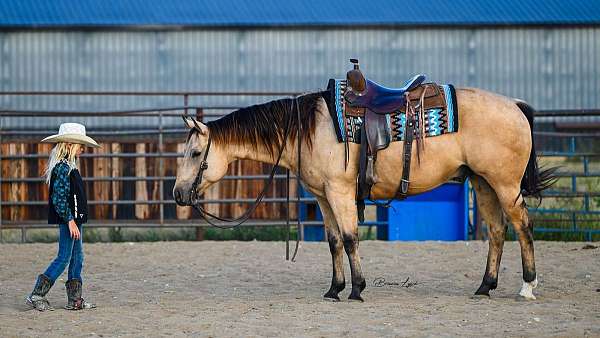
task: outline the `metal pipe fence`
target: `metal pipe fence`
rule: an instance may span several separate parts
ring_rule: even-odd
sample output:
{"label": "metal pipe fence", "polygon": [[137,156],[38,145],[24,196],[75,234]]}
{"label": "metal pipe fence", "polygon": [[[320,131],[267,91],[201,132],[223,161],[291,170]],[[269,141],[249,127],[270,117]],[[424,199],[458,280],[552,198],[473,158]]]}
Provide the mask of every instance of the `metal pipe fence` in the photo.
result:
{"label": "metal pipe fence", "polygon": [[[79,111],[57,110],[32,111],[0,108],[0,118],[21,117],[49,117],[64,116],[122,118],[141,117],[156,117],[159,121],[154,128],[107,130],[96,130],[92,128],[87,132],[91,136],[119,140],[125,134],[129,136],[143,136],[157,145],[157,151],[145,153],[129,153],[81,154],[82,159],[125,159],[152,158],[158,160],[158,175],[145,177],[131,176],[113,176],[85,177],[83,182],[158,182],[160,199],[138,200],[125,199],[113,200],[90,200],[88,204],[99,206],[134,205],[157,205],[159,209],[159,218],[140,221],[127,219],[110,221],[106,220],[90,221],[89,226],[98,228],[125,227],[153,228],[160,227],[206,227],[207,223],[196,220],[165,219],[165,207],[176,204],[172,199],[165,199],[165,183],[174,181],[176,176],[165,176],[164,163],[181,157],[182,153],[165,151],[165,137],[184,139],[188,129],[165,126],[165,118],[194,112],[202,118],[222,117],[225,113],[204,113],[204,110],[220,110],[225,111],[243,108],[235,105],[188,105],[191,97],[200,98],[204,96],[262,96],[277,97],[297,95],[291,92],[36,92],[0,92],[4,96],[173,96],[181,98],[183,106],[104,111]],[[576,209],[563,207],[543,208],[530,208],[531,213],[539,215],[567,215],[571,224],[570,228],[545,226],[535,228],[540,232],[580,232],[591,240],[593,234],[600,233],[600,227],[580,227],[581,215],[589,216],[600,215],[593,205],[594,199],[600,198],[600,188],[581,190],[581,179],[594,179],[600,177],[600,167],[592,168],[593,160],[600,158],[599,148],[593,146],[598,139],[600,133],[592,132],[578,133],[535,130],[534,134],[539,156],[547,158],[559,157],[580,161],[583,170],[564,169],[556,174],[563,179],[570,179],[570,187],[560,189],[555,188],[543,193],[543,197],[550,199],[581,199],[583,208]],[[0,241],[3,229],[21,229],[23,240],[27,229],[49,228],[53,226],[37,221],[10,221],[3,219],[2,212],[3,208],[46,205],[47,201],[32,200],[24,201],[13,201],[0,199]],[[55,126],[46,130],[24,129],[7,129],[0,121],[0,144],[17,140],[37,143],[40,137],[54,133]],[[537,112],[536,116],[551,118],[559,117],[600,116],[600,110],[563,110]],[[40,177],[6,177],[0,172],[0,184],[39,184],[45,180]],[[0,154],[0,168],[3,161],[32,160],[46,158],[47,154]],[[205,204],[215,204],[252,203],[253,198],[206,199]],[[286,222],[282,220],[251,220],[244,226],[285,226]],[[266,179],[268,175],[255,175],[228,175],[223,178],[228,181],[241,180],[245,181]],[[263,203],[278,203],[282,205],[287,201],[285,197],[264,198]],[[300,204],[316,204],[316,199],[302,196]],[[322,225],[322,221],[302,221],[303,226]],[[276,181],[286,180],[286,173],[274,175]],[[364,222],[369,226],[379,225],[383,222]],[[551,139],[552,142],[541,142],[537,139]],[[581,147],[580,142],[593,145]],[[553,221],[545,217],[542,223]],[[295,205],[295,197],[289,200]],[[290,180],[296,180],[292,174]]]}
{"label": "metal pipe fence", "polygon": [[[579,133],[549,132],[536,132],[535,137],[540,138],[550,137],[559,141],[552,144],[543,144],[541,149],[538,149],[538,155],[546,159],[562,159],[566,168],[556,174],[562,182],[543,192],[543,197],[553,201],[552,205],[546,206],[529,207],[530,212],[538,225],[535,230],[542,233],[558,233],[583,234],[585,240],[589,241],[593,240],[594,236],[600,233],[600,133],[587,131]],[[570,165],[580,167],[579,171],[569,170]],[[597,111],[590,111],[590,116],[597,116]]]}
{"label": "metal pipe fence", "polygon": [[[159,196],[165,196],[165,182],[175,182],[175,176],[164,176],[164,161],[183,157],[182,153],[164,151],[165,136],[177,137],[183,141],[189,129],[182,128],[169,128],[164,126],[164,117],[176,117],[193,112],[203,118],[223,117],[224,113],[203,113],[205,109],[224,111],[243,108],[235,105],[218,105],[192,106],[188,105],[190,97],[207,96],[264,96],[277,97],[298,95],[293,92],[160,92],[153,93],[144,92],[0,92],[0,95],[16,96],[180,96],[184,105],[177,106],[122,110],[96,111],[43,110],[35,111],[0,108],[0,118],[19,117],[84,117],[137,118],[158,117],[158,122],[155,128],[108,130],[96,130],[87,126],[88,130],[87,134],[93,137],[105,137],[118,140],[124,135],[131,136],[144,136],[157,144],[157,151],[148,153],[129,153],[81,154],[82,159],[112,158],[124,159],[153,158],[158,160],[158,176],[141,177],[135,176],[119,176],[83,177],[84,182],[159,182]],[[202,228],[208,226],[206,222],[198,220],[176,219],[166,219],[164,209],[166,205],[175,206],[174,199],[162,199],[136,200],[125,199],[113,200],[90,200],[88,205],[97,206],[142,205],[154,205],[160,207],[158,219],[132,220],[131,219],[90,221],[86,226],[94,228],[129,227],[149,228],[166,227],[191,227]],[[2,208],[46,205],[47,201],[34,200],[20,201],[4,200],[0,197],[0,240],[3,229],[20,229],[22,242],[26,240],[26,230],[31,229],[38,229],[55,227],[40,221],[23,220],[11,221],[3,219]],[[55,133],[55,128],[45,130],[5,129],[0,122],[0,144],[6,141],[23,141],[36,143],[43,136]],[[0,154],[0,165],[5,161],[33,160],[47,158],[47,154]],[[7,183],[39,184],[45,181],[43,177],[4,177],[0,172],[0,184]],[[240,203],[245,204],[254,202],[254,198],[218,198],[204,201],[204,204],[215,205]],[[287,221],[279,220],[249,220],[243,225],[248,227],[265,226],[285,226]],[[227,175],[222,179],[228,181],[237,181],[266,180],[269,176],[265,174],[255,175]],[[263,198],[264,203],[270,204],[277,203],[283,205],[287,201],[285,197]],[[277,174],[273,177],[277,181],[288,180],[287,184],[296,179],[295,175]],[[316,198],[303,197],[299,200],[301,204],[316,203]],[[303,221],[302,225],[322,225],[321,221]],[[298,201],[294,198],[289,201],[292,206]]]}

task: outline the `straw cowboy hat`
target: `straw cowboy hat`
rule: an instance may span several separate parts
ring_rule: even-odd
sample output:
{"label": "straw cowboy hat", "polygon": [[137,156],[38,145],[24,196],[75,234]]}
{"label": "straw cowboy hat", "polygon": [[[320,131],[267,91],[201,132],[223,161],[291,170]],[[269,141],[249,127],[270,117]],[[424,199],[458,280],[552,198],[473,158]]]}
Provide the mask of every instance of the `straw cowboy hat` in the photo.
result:
{"label": "straw cowboy hat", "polygon": [[59,128],[59,133],[55,135],[52,135],[41,140],[42,143],[58,143],[62,142],[69,143],[76,143],[98,148],[100,147],[97,142],[88,136],[86,134],[85,126],[81,124],[77,123],[62,123]]}

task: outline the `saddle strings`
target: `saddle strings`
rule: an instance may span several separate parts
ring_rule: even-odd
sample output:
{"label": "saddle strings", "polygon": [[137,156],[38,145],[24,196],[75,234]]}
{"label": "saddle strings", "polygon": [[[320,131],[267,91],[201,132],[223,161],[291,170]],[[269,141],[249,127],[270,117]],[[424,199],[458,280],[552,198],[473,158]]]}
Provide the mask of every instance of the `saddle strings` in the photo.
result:
{"label": "saddle strings", "polygon": [[[409,93],[405,93],[406,101],[405,109],[406,121],[405,130],[408,130],[407,125],[412,121],[414,125],[413,134],[416,134],[416,139],[417,144],[416,146],[418,162],[420,166],[420,152],[422,148],[424,151],[424,137],[425,119],[424,102],[425,94],[428,88],[428,84],[424,84],[424,89],[420,97],[417,111],[410,100]],[[389,208],[396,197],[390,199],[384,203],[374,200],[369,196],[369,200],[375,205],[381,207]],[[405,142],[409,136],[405,133]],[[412,138],[415,135],[411,135]]]}
{"label": "saddle strings", "polygon": [[420,152],[425,150],[425,116],[424,101],[429,85],[425,84],[419,100],[419,109],[417,115],[418,123],[415,130],[417,135],[417,157],[418,163],[420,166]]}
{"label": "saddle strings", "polygon": [[[417,156],[419,159],[419,129],[421,122],[419,114],[415,109],[413,105],[408,92],[405,93],[406,101],[405,113],[406,115],[406,126],[412,122],[414,126],[410,132],[414,135],[405,135],[405,143],[409,136],[412,138],[416,133],[417,151]],[[408,131],[408,126],[404,129]],[[420,164],[420,159],[419,162]]]}

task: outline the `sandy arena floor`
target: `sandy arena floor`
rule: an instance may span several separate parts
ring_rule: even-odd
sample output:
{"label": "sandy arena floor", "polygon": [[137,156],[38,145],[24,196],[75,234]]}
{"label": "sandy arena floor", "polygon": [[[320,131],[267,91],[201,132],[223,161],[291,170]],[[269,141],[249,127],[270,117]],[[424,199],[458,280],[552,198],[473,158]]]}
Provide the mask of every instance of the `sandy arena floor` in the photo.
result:
{"label": "sandy arena floor", "polygon": [[[311,337],[332,336],[536,336],[600,336],[600,249],[583,249],[585,243],[536,242],[538,276],[537,301],[523,301],[515,298],[521,284],[521,267],[518,244],[513,242],[506,243],[498,288],[489,299],[470,299],[479,284],[485,267],[487,242],[426,243],[395,243],[364,241],[360,247],[364,272],[369,286],[363,293],[366,303],[347,302],[350,285],[342,293],[344,301],[335,303],[320,298],[328,288],[331,276],[331,261],[327,243],[302,243],[296,264],[284,261],[284,242],[181,242],[90,244],[84,246],[86,254],[84,297],[98,304],[98,308],[84,312],[70,312],[62,309],[66,302],[63,275],[49,294],[49,301],[58,309],[52,312],[28,311],[23,300],[31,290],[35,278],[53,258],[57,246],[50,244],[0,244],[0,336],[129,336],[133,337],[166,335],[185,336],[307,336]],[[396,285],[372,286],[377,277],[400,284],[407,279],[418,284],[408,288]],[[346,281],[350,281],[349,270],[346,265]]]}

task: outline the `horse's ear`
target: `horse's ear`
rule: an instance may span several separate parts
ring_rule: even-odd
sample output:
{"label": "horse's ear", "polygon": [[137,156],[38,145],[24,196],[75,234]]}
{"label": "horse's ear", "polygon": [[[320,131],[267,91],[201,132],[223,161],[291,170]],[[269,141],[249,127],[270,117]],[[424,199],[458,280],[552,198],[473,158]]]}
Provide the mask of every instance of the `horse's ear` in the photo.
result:
{"label": "horse's ear", "polygon": [[208,127],[204,124],[203,123],[198,121],[195,119],[191,120],[193,121],[195,129],[202,135],[207,136],[208,134]]}
{"label": "horse's ear", "polygon": [[191,129],[195,129],[197,131],[202,135],[208,135],[208,127],[204,124],[191,117],[183,115],[182,117],[187,127]]}
{"label": "horse's ear", "polygon": [[184,115],[182,115],[182,118],[187,127],[191,129],[195,128],[194,122],[192,118],[188,116]]}

